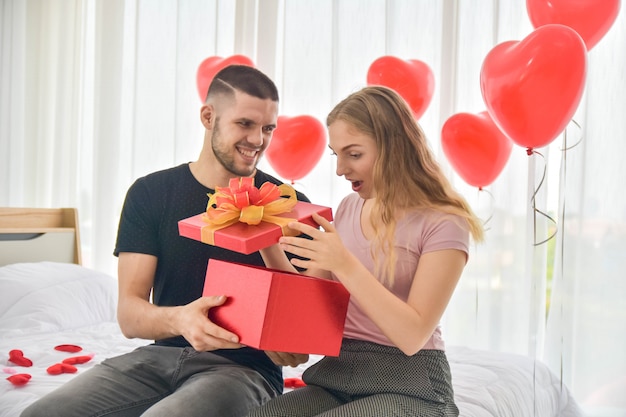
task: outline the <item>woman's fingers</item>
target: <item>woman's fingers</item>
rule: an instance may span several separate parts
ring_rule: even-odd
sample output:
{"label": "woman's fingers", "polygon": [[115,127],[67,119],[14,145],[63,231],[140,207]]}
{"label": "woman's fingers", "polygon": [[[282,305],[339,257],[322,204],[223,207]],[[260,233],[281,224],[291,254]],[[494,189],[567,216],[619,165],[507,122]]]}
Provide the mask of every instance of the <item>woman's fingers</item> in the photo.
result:
{"label": "woman's fingers", "polygon": [[330,221],[318,214],[314,213],[312,217],[323,230],[303,223],[297,222],[290,223],[288,227],[295,231],[310,237],[310,239],[297,236],[282,236],[279,240],[280,247],[286,252],[290,253],[304,259],[291,258],[291,263],[295,266],[307,269],[314,266],[325,269],[324,265],[328,262],[328,258],[332,253],[337,245],[337,239],[336,230]]}
{"label": "woman's fingers", "polygon": [[291,229],[302,234],[307,234],[305,235],[313,236],[310,234],[317,232],[321,232],[316,228],[311,226],[300,222],[292,222],[288,224],[289,229]]}
{"label": "woman's fingers", "polygon": [[310,245],[312,241],[308,239],[302,238],[297,238],[288,238],[289,240],[281,237],[280,246],[285,252],[288,252],[298,256],[310,259],[315,252],[309,245]]}
{"label": "woman's fingers", "polygon": [[319,225],[327,232],[335,232],[335,229],[331,222],[322,216],[316,213],[313,213],[312,217],[316,222]]}
{"label": "woman's fingers", "polygon": [[314,227],[304,223],[298,222],[293,222],[288,224],[289,228],[312,237],[318,236],[326,232],[335,232],[334,225],[333,227],[332,223],[322,216],[316,213],[313,213],[312,218],[317,224],[323,228],[323,231],[319,230],[319,228]]}

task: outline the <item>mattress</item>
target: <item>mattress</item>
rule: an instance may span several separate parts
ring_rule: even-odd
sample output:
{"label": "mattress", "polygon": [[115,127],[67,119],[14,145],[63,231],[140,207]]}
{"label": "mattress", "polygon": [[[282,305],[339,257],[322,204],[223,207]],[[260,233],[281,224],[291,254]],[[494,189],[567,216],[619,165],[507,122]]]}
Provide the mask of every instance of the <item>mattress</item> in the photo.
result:
{"label": "mattress", "polygon": [[[13,263],[0,268],[0,292],[2,299],[0,306],[0,362],[3,378],[0,382],[0,417],[15,417],[32,402],[106,358],[124,353],[150,342],[144,340],[128,339],[123,336],[116,321],[117,286],[115,278],[79,265],[53,262]],[[451,368],[456,401],[462,417],[582,417],[582,412],[568,389],[546,365],[536,359],[516,354],[481,350],[460,346],[449,346],[447,353]],[[313,354],[307,363],[294,367],[283,367],[283,374],[288,383],[286,390],[295,389],[303,371],[322,357]],[[32,362],[32,366],[20,366],[9,359],[18,351]],[[75,362],[77,357],[84,363],[74,363],[75,372],[58,372],[63,361]],[[10,380],[12,376],[30,374],[30,379],[22,385],[15,385]],[[49,373],[50,366],[57,371]]]}

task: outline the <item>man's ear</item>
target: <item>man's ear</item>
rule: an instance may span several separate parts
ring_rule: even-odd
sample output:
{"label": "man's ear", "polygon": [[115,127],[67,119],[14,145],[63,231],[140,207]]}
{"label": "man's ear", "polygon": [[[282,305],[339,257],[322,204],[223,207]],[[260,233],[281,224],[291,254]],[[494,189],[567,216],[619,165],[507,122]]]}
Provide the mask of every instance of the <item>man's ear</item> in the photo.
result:
{"label": "man's ear", "polygon": [[215,110],[213,106],[208,104],[204,104],[201,108],[200,112],[201,122],[206,129],[209,130],[213,129],[213,125],[215,118]]}

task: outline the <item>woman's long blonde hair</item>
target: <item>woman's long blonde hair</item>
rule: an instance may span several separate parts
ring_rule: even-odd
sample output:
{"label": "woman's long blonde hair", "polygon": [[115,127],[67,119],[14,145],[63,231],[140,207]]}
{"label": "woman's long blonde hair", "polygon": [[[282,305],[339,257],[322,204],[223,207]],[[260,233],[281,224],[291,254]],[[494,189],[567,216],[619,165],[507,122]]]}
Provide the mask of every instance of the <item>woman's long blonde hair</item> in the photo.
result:
{"label": "woman's long blonde hair", "polygon": [[482,241],[484,232],[482,222],[473,212],[466,200],[455,190],[444,174],[429,147],[425,136],[404,99],[393,90],[382,86],[368,86],[352,94],[339,103],[327,116],[327,127],[337,120],[341,120],[349,124],[359,131],[373,138],[376,144],[378,155],[374,165],[373,179],[376,196],[370,220],[375,232],[375,237],[372,253],[376,261],[376,254],[382,252],[387,258],[383,266],[376,262],[377,273],[382,275],[385,281],[392,285],[394,278],[396,255],[394,249],[394,239],[397,221],[407,209],[432,209],[460,216],[466,220],[472,238],[477,242]]}

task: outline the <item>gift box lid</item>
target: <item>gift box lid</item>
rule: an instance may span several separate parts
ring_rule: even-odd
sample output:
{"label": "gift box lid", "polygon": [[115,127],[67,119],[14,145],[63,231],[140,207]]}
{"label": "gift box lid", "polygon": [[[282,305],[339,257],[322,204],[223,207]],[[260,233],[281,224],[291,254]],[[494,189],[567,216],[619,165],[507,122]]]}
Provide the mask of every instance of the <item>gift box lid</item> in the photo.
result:
{"label": "gift box lid", "polygon": [[[240,221],[227,227],[213,232],[214,245],[245,254],[249,254],[277,243],[279,238],[283,235],[282,229],[277,225],[267,222],[262,222],[257,225],[249,225]],[[328,207],[299,201],[290,212],[281,213],[280,217],[291,218],[317,228],[317,224],[312,218],[312,214],[317,213],[328,220],[333,221],[332,210]],[[207,236],[202,232],[207,223],[204,219],[204,212],[197,215],[178,221],[179,235],[209,244]]]}

